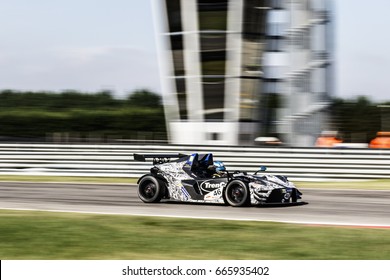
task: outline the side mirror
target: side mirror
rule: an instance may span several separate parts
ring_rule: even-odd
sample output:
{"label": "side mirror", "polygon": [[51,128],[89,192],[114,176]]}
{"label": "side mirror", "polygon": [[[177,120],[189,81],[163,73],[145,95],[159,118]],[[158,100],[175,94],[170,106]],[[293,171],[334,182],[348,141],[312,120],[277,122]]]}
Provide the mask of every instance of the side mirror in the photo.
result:
{"label": "side mirror", "polygon": [[259,170],[254,173],[255,176],[258,172],[266,171],[267,168],[264,166],[260,166]]}

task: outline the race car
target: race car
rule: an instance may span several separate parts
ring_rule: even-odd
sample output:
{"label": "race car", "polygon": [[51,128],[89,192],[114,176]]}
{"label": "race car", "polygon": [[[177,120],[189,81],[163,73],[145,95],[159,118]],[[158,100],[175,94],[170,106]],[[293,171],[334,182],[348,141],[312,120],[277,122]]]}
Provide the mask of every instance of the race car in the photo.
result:
{"label": "race car", "polygon": [[185,202],[227,204],[235,207],[255,205],[278,204],[299,204],[300,202],[302,193],[285,176],[277,175],[257,174],[267,169],[263,166],[252,175],[239,171],[229,172],[222,161],[214,161],[212,153],[202,154],[194,153],[190,155],[180,154],[134,154],[134,159],[138,161],[145,161],[148,159],[153,159],[153,166],[148,173],[139,178],[138,183],[138,195],[141,200],[146,203],[155,203],[163,199]]}

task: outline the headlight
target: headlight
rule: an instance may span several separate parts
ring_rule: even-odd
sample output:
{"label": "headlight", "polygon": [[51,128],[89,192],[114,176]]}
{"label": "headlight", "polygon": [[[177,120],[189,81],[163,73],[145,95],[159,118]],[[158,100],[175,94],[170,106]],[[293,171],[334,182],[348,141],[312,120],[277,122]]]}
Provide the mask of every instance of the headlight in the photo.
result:
{"label": "headlight", "polygon": [[263,183],[257,182],[252,182],[248,184],[250,185],[249,186],[257,189],[266,187]]}
{"label": "headlight", "polygon": [[270,182],[269,181],[268,186],[270,189],[274,189],[281,188],[281,186],[277,184]]}
{"label": "headlight", "polygon": [[293,183],[289,181],[288,183],[288,187],[292,188],[296,188],[296,187]]}
{"label": "headlight", "polygon": [[267,182],[267,184],[266,184],[263,182],[253,182],[249,184],[252,187],[258,192],[262,192],[266,193],[274,189],[274,186],[273,186]]}

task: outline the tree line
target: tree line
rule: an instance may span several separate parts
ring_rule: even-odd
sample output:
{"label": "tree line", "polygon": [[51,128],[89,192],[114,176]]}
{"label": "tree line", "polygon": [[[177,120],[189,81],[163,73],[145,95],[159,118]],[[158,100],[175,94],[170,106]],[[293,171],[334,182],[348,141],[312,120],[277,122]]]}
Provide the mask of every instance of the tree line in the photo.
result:
{"label": "tree line", "polygon": [[100,140],[109,139],[136,139],[141,137],[146,140],[153,140],[156,136],[161,139],[166,139],[166,130],[161,97],[157,94],[147,90],[138,90],[130,94],[124,99],[116,99],[111,92],[105,91],[94,93],[86,93],[74,91],[65,91],[60,93],[50,92],[38,92],[3,90],[0,94],[0,137],[4,139],[16,138],[21,139],[41,139],[51,137],[73,137],[81,140],[94,137]]}
{"label": "tree line", "polygon": [[390,102],[378,103],[372,102],[368,97],[360,96],[354,99],[345,99],[337,98],[333,99],[330,108],[330,113],[332,125],[338,132],[345,142],[367,143],[376,136],[377,131],[390,131]]}
{"label": "tree line", "polygon": [[[68,138],[79,140],[95,138],[99,141],[110,139],[166,140],[167,136],[161,96],[148,90],[137,90],[129,94],[126,98],[118,99],[109,91],[104,91],[93,93],[87,93],[75,91],[65,91],[60,93],[43,91],[39,92],[4,90],[0,92],[0,140],[14,139],[45,140],[49,137]],[[380,104],[372,102],[366,97],[359,97],[352,100],[337,98],[333,99],[329,108],[331,125],[338,132],[345,142],[368,142],[381,130],[390,130],[390,102]]]}

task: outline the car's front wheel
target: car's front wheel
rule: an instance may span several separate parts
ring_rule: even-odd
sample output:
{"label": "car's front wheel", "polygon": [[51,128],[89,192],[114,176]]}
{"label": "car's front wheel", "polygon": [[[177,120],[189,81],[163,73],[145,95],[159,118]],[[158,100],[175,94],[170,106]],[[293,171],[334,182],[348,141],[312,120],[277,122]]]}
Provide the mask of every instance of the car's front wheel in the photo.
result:
{"label": "car's front wheel", "polygon": [[163,196],[163,192],[162,187],[159,182],[155,177],[149,175],[144,177],[140,180],[140,181],[138,185],[138,195],[141,200],[146,203],[152,203],[159,202]]}
{"label": "car's front wheel", "polygon": [[246,206],[250,204],[250,197],[248,188],[245,183],[239,180],[233,180],[226,186],[225,191],[225,198],[229,205],[233,206],[234,207]]}

